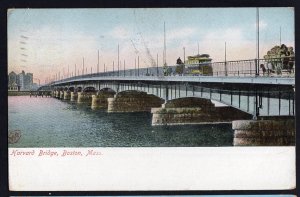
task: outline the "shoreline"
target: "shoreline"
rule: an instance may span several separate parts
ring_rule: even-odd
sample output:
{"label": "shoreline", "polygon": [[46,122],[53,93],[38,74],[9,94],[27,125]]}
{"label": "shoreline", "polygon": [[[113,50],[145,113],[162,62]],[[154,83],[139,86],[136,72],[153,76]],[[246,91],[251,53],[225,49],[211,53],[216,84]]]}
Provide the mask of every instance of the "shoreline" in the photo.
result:
{"label": "shoreline", "polygon": [[8,96],[29,96],[31,91],[8,91]]}

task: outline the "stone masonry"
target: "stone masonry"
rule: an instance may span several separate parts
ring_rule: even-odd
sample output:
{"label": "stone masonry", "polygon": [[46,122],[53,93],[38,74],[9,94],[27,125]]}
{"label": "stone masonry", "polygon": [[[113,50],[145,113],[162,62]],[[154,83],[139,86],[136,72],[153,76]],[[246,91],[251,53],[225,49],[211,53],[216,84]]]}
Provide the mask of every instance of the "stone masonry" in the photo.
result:
{"label": "stone masonry", "polygon": [[241,111],[232,107],[216,107],[211,101],[207,99],[190,97],[191,98],[183,98],[172,100],[165,104],[160,108],[153,108],[151,111],[153,115],[152,118],[152,125],[157,125],[180,124],[200,124],[209,123],[230,122],[237,119],[251,119],[252,117],[251,115]]}
{"label": "stone masonry", "polygon": [[234,131],[234,139],[233,146],[256,146],[260,145],[263,146],[295,145],[295,117],[270,117],[266,119],[254,120],[238,120],[232,122],[232,127]]}
{"label": "stone masonry", "polygon": [[164,101],[164,100],[156,96],[143,92],[128,90],[130,91],[127,91],[121,92],[115,95],[114,98],[108,98],[108,112],[132,112],[151,111],[151,108],[156,107],[160,107]]}
{"label": "stone masonry", "polygon": [[96,94],[98,95],[92,95],[92,103],[91,108],[94,109],[98,109],[103,108],[107,109],[108,105],[108,98],[113,98],[115,94],[115,92],[101,91]]}

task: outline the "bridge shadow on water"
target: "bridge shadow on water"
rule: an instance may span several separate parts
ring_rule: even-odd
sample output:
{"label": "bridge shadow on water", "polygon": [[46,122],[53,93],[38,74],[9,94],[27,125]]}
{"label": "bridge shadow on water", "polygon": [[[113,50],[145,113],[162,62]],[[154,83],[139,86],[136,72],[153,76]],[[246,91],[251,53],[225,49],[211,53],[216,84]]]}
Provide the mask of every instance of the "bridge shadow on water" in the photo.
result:
{"label": "bridge shadow on water", "polygon": [[[65,101],[68,105],[68,110],[73,110],[81,113],[88,119],[90,120],[90,125],[85,125],[89,127],[88,131],[84,132],[86,137],[92,141],[91,144],[98,146],[111,147],[181,147],[214,146],[232,146],[233,142],[233,131],[231,128],[231,124],[226,123],[220,124],[184,125],[173,125],[151,126],[152,113],[146,112],[117,113],[109,113],[104,109],[96,110],[92,110],[89,104],[78,104],[75,102]],[[104,139],[98,142],[97,139]]]}

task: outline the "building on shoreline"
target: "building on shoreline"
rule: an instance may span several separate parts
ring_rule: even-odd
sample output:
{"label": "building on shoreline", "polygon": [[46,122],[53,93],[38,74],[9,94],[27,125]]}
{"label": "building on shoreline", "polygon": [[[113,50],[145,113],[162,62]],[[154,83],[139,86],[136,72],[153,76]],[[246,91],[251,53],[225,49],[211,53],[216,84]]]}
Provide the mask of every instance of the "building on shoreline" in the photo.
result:
{"label": "building on shoreline", "polygon": [[33,74],[31,73],[26,73],[25,75],[24,69],[21,73],[17,74],[13,71],[9,73],[8,78],[8,91],[22,91],[31,90],[33,87]]}

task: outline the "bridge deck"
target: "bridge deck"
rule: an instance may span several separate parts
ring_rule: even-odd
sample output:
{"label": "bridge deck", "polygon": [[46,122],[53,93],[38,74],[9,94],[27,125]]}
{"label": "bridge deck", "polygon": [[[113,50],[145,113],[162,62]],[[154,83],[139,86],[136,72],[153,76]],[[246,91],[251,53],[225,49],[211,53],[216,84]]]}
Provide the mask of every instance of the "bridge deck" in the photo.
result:
{"label": "bridge deck", "polygon": [[258,84],[281,85],[295,85],[295,77],[265,77],[261,76],[257,77],[240,77],[228,76],[224,77],[220,76],[157,76],[119,76],[103,76],[99,77],[99,76],[94,77],[88,76],[77,76],[79,77],[74,77],[54,82],[50,85],[57,85],[71,82],[92,81],[144,81],[167,82],[181,82],[216,83],[240,84]]}

